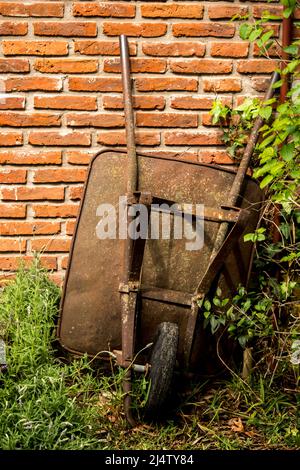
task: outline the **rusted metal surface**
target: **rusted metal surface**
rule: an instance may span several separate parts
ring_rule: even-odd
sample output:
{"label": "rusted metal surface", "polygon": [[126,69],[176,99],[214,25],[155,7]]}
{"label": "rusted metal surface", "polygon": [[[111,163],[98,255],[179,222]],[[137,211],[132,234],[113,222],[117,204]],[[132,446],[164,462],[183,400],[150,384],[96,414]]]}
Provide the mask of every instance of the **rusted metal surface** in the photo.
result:
{"label": "rusted metal surface", "polygon": [[[98,205],[108,202],[118,209],[119,196],[126,194],[126,174],[127,154],[122,151],[102,151],[91,163],[73,241],[62,300],[58,336],[64,348],[77,353],[87,353],[93,356],[107,350],[122,350],[122,326],[119,288],[123,280],[122,258],[125,240],[99,240],[96,235],[96,227],[99,220],[96,213]],[[171,295],[166,299],[151,294],[165,289],[182,293],[185,300],[187,294],[193,294],[208,267],[220,221],[204,220],[204,247],[199,251],[185,251],[185,240],[146,240],[141,281],[141,292],[138,302],[138,315],[136,341],[134,353],[152,341],[158,324],[164,321],[176,322],[179,326],[179,338],[178,359],[181,366],[185,368],[184,347],[187,328],[191,313],[191,305],[184,305]],[[158,198],[183,203],[203,204],[208,207],[220,208],[227,199],[236,171],[215,166],[164,158],[138,155],[139,169],[139,190],[144,193],[150,193]],[[225,295],[240,283],[245,284],[247,280],[247,272],[241,273],[238,266],[242,263],[248,268],[252,254],[252,244],[243,242],[241,237],[228,254],[225,265],[227,277],[223,266],[219,282]],[[237,205],[251,212],[245,232],[253,231],[257,223],[262,195],[261,191],[255,182],[246,176]],[[206,336],[200,325],[193,334],[202,337],[201,349],[209,350]],[[196,358],[199,340],[194,338],[191,354]],[[203,359],[198,367],[203,368],[208,360]]]}

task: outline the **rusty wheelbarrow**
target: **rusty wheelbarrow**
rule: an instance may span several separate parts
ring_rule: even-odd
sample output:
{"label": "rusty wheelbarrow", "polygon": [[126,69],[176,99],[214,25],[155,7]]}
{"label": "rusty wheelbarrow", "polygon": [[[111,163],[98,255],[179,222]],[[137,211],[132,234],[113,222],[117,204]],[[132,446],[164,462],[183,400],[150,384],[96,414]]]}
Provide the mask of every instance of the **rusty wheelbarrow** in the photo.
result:
{"label": "rusty wheelbarrow", "polygon": [[[133,371],[148,372],[150,379],[150,390],[146,408],[152,414],[159,413],[169,394],[174,369],[190,372],[212,370],[211,340],[204,329],[199,304],[212,288],[220,286],[224,295],[232,295],[239,284],[247,285],[253,254],[253,246],[242,241],[242,233],[253,232],[257,226],[263,195],[257,184],[246,173],[251,152],[257,137],[253,133],[238,170],[165,157],[161,158],[136,152],[127,38],[121,35],[120,43],[127,144],[127,151],[112,149],[103,150],[94,157],[90,165],[72,244],[61,304],[58,334],[61,345],[67,350],[76,354],[86,354],[106,359],[113,354],[117,363],[125,369],[124,392],[125,414],[130,423],[135,424],[131,409],[131,385]],[[197,249],[188,248],[186,238],[164,232],[162,216],[169,222],[169,233],[186,217],[191,226],[201,226],[203,246]],[[162,236],[157,236],[153,226],[161,230]],[[144,214],[143,224],[136,214]],[[271,87],[267,99],[271,96]]]}

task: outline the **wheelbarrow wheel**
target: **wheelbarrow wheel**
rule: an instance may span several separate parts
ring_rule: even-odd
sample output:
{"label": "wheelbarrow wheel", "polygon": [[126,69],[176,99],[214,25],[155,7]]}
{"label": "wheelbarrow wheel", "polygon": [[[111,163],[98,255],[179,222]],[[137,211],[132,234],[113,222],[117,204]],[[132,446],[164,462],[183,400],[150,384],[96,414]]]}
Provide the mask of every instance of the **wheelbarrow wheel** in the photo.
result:
{"label": "wheelbarrow wheel", "polygon": [[150,371],[149,375],[150,383],[150,389],[147,401],[145,405],[145,413],[147,416],[152,418],[154,414],[161,410],[167,399],[170,394],[177,353],[178,341],[178,324],[167,322],[163,322],[158,327],[150,358]]}

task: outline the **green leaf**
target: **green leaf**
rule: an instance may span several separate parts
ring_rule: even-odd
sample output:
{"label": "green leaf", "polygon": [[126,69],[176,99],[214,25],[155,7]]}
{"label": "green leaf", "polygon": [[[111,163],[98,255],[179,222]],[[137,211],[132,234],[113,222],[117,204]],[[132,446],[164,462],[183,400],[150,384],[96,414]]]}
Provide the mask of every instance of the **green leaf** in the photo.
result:
{"label": "green leaf", "polygon": [[247,23],[243,23],[240,27],[239,32],[240,37],[244,40],[248,39],[250,34],[252,30],[252,26]]}
{"label": "green leaf", "polygon": [[248,38],[250,42],[254,42],[261,34],[263,30],[262,28],[259,28],[255,29],[250,33],[249,38]]}
{"label": "green leaf", "polygon": [[212,310],[211,309],[211,304],[209,300],[206,300],[204,303],[204,308],[208,311]]}
{"label": "green leaf", "polygon": [[271,116],[273,111],[271,106],[267,106],[265,107],[264,107],[259,110],[259,114],[263,119],[268,120]]}
{"label": "green leaf", "polygon": [[281,155],[284,161],[289,162],[292,160],[293,160],[295,147],[294,143],[290,143],[283,145],[283,147],[281,149]]}
{"label": "green leaf", "polygon": [[260,188],[262,189],[268,185],[274,178],[274,176],[269,174],[270,175],[268,175],[264,178],[260,184]]}

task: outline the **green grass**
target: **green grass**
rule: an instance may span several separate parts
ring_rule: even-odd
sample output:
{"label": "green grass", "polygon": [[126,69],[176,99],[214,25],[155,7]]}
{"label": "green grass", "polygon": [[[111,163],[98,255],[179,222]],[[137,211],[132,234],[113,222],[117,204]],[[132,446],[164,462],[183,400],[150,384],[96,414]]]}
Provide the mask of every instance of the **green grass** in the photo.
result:
{"label": "green grass", "polygon": [[[4,338],[7,345],[8,371],[0,376],[0,449],[142,449],[166,449],[170,450],[213,449],[235,450],[240,449],[300,449],[299,421],[296,394],[285,391],[278,378],[270,388],[268,379],[254,376],[251,383],[246,384],[238,376],[226,381],[210,383],[186,383],[177,397],[180,404],[161,424],[140,423],[135,429],[129,428],[126,422],[122,405],[122,372],[112,364],[110,374],[98,368],[95,362],[86,357],[78,359],[62,357],[55,341],[55,325],[57,318],[60,290],[50,280],[36,261],[29,270],[20,268],[14,281],[7,285],[0,294],[0,337]],[[137,395],[141,392],[145,393],[145,381],[141,379],[135,388]]]}

